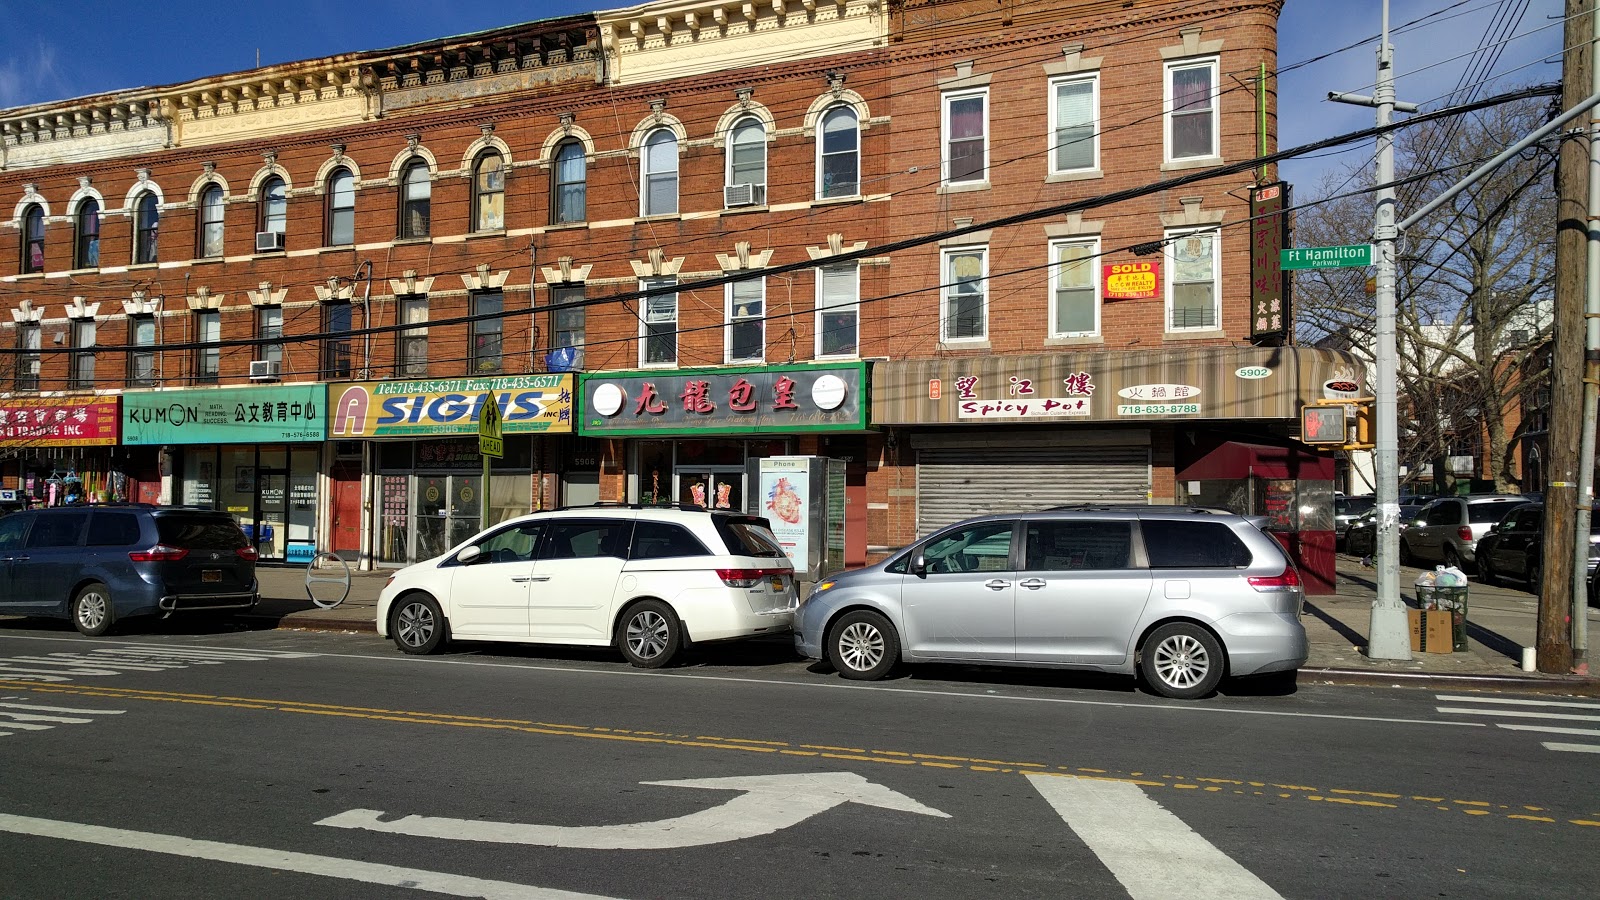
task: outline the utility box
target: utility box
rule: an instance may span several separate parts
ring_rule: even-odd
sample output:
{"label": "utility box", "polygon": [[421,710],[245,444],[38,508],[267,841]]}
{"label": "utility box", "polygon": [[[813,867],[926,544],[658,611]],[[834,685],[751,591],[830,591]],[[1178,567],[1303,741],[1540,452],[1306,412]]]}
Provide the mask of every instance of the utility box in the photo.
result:
{"label": "utility box", "polygon": [[846,498],[845,461],[819,456],[780,456],[752,459],[747,462],[747,483],[755,489],[748,495],[747,512],[767,518],[775,535],[793,564],[797,581],[814,583],[825,575],[844,569]]}

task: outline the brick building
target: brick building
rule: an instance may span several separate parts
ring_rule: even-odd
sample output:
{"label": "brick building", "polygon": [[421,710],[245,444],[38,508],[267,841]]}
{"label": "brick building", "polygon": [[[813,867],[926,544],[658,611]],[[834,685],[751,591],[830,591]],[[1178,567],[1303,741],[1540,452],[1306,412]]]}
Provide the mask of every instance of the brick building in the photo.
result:
{"label": "brick building", "polygon": [[[847,559],[856,563],[973,511],[1080,501],[1237,502],[1235,480],[1216,472],[1188,477],[1217,435],[1243,433],[1265,444],[1294,430],[1300,405],[1357,365],[1342,353],[1270,346],[1275,323],[1251,310],[1250,191],[1267,180],[1251,170],[1140,193],[1150,183],[1247,161],[1274,144],[1274,103],[1255,74],[1275,67],[1277,2],[1240,1],[1221,10],[1177,3],[1064,0],[1013,8],[947,0],[766,0],[745,5],[677,0],[0,112],[0,303],[5,456],[0,483],[46,502],[69,468],[98,494],[226,507],[252,528],[273,560],[330,548],[385,565],[423,557],[509,512],[558,503],[679,499],[761,509],[749,462],[792,453],[847,459]],[[472,433],[482,393],[500,398],[508,452],[482,486]],[[1058,210],[1121,191],[1128,197]]]}

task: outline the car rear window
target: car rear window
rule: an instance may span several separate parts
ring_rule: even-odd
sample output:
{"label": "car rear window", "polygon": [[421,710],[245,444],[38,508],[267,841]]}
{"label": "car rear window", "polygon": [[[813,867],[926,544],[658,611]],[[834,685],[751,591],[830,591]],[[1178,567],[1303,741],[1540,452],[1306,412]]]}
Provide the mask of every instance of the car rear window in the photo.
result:
{"label": "car rear window", "polygon": [[1335,514],[1359,514],[1375,507],[1375,497],[1355,497],[1353,498],[1335,498]]}
{"label": "car rear window", "polygon": [[757,517],[712,516],[715,528],[732,555],[765,558],[783,558],[787,555],[771,530],[768,519]]}
{"label": "car rear window", "polygon": [[173,513],[155,516],[158,538],[161,544],[191,550],[234,550],[248,545],[248,541],[236,522],[229,516]]}
{"label": "car rear window", "polygon": [[1225,523],[1217,522],[1147,519],[1140,524],[1151,568],[1232,568],[1248,566],[1252,561],[1252,553]]}
{"label": "car rear window", "polygon": [[87,546],[130,546],[138,542],[141,530],[136,514],[128,512],[111,512],[102,510],[94,513],[90,521],[86,541]]}
{"label": "car rear window", "polygon": [[676,524],[640,520],[635,527],[631,557],[636,560],[690,557],[711,555],[704,545],[686,529]]}
{"label": "car rear window", "polygon": [[1506,513],[1519,504],[1514,501],[1489,501],[1491,502],[1468,503],[1468,522],[1475,524],[1497,523]]}

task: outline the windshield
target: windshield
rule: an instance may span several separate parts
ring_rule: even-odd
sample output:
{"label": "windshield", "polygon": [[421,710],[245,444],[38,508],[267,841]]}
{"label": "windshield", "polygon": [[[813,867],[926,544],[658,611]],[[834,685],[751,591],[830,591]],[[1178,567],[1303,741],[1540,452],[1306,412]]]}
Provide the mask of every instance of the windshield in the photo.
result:
{"label": "windshield", "polygon": [[1375,504],[1375,497],[1349,497],[1349,498],[1335,498],[1335,515],[1357,515],[1373,508]]}

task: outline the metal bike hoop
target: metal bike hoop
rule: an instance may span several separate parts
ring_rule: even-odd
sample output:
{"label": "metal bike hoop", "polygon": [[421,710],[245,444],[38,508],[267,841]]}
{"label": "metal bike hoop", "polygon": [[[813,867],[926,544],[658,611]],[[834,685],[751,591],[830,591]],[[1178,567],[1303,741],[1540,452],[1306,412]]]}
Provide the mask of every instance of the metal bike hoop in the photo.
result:
{"label": "metal bike hoop", "polygon": [[[318,608],[329,609],[337,607],[348,598],[351,584],[351,571],[346,561],[336,554],[328,551],[321,551],[316,553],[308,563],[305,584],[308,597]],[[337,599],[327,600],[318,597],[313,588],[313,584],[334,584],[342,586]],[[337,562],[342,570],[342,576],[337,577],[321,576],[315,574],[319,568],[319,563],[325,560]]]}

